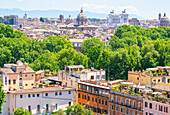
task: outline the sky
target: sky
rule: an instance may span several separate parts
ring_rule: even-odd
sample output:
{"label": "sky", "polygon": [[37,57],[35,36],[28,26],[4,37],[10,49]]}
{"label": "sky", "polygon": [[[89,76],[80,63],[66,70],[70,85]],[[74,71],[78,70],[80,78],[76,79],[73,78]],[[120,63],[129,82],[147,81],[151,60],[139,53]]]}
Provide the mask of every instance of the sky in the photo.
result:
{"label": "sky", "polygon": [[157,19],[158,17],[158,13],[162,13],[166,12],[167,16],[170,17],[170,9],[169,4],[170,6],[170,0],[0,0],[0,8],[10,8],[10,9],[14,8],[18,8],[24,10],[63,10],[68,11],[73,10],[71,11],[79,10],[82,8],[86,11],[94,12],[99,13],[105,13],[110,14],[108,13],[112,10],[114,10],[116,14],[117,14],[121,13],[125,8],[128,14],[136,14],[147,19]]}

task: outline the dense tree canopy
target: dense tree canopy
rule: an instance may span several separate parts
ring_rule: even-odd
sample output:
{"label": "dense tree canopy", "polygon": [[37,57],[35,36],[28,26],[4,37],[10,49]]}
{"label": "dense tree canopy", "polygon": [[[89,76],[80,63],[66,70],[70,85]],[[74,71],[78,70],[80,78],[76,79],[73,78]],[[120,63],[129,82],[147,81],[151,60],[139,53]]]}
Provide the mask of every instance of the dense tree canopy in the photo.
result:
{"label": "dense tree canopy", "polygon": [[11,26],[7,25],[7,26],[0,24],[0,67],[3,67],[3,64],[8,63],[14,63],[18,60],[29,63],[32,68],[36,71],[40,69],[49,69],[55,72],[60,69],[64,69],[68,65],[83,65],[87,68],[94,67],[97,69],[102,69],[106,70],[107,76],[111,76],[115,79],[127,79],[127,72],[133,68],[136,70],[141,70],[145,69],[149,67],[163,66],[170,65],[170,27],[162,27],[147,29],[141,28],[138,26],[132,26],[124,25],[117,28],[113,36],[110,41],[110,46],[105,46],[103,42],[101,42],[99,38],[94,38],[88,39],[83,42],[81,46],[82,50],[82,53],[75,51],[71,42],[63,37],[50,36],[48,39],[38,40],[33,40],[28,38],[20,31],[15,31]]}

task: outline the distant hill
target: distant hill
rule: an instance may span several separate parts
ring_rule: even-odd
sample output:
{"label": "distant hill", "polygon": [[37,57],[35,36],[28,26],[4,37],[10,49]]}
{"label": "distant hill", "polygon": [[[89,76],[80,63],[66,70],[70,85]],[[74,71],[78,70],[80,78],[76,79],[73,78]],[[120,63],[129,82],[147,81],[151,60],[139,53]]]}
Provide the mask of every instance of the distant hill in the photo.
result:
{"label": "distant hill", "polygon": [[[28,17],[32,17],[30,18],[36,17],[40,17],[55,18],[59,18],[60,13],[61,14],[65,16],[63,17],[66,18],[70,15],[73,17],[71,18],[76,18],[77,16],[77,14],[81,11],[72,11],[56,10],[27,10],[29,11],[18,9],[19,8],[8,9],[4,9],[0,8],[0,16],[9,15],[18,15],[20,18],[24,16],[25,13],[27,13]],[[85,15],[86,14],[88,18],[94,18],[107,19],[105,18],[109,15],[108,14],[102,13],[97,13],[85,11]],[[129,14],[129,18],[137,18],[141,20],[145,19],[134,14]]]}

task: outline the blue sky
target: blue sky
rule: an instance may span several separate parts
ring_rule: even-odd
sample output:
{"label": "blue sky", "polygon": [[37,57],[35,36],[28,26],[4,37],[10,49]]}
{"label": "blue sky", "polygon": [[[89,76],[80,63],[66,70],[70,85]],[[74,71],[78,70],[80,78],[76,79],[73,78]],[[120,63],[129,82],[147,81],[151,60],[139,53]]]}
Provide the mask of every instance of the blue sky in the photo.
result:
{"label": "blue sky", "polygon": [[170,9],[169,4],[170,6],[170,0],[0,0],[0,8],[19,8],[25,10],[52,10],[50,9],[65,10],[67,11],[72,10],[80,10],[80,9],[82,6],[84,10],[93,12],[104,13],[109,13],[113,8],[115,11],[115,13],[120,13],[123,9],[127,9],[127,13],[134,14],[136,14],[142,17],[149,19],[153,19],[158,18],[158,14],[159,12],[163,14],[165,12],[166,12],[168,17],[170,17]]}

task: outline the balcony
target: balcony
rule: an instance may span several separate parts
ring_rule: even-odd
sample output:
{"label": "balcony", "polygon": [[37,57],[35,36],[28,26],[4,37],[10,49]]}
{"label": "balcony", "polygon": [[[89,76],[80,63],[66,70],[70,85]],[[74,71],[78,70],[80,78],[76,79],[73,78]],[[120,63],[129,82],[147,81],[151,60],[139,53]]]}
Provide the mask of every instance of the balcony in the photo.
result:
{"label": "balcony", "polygon": [[129,98],[135,99],[136,100],[143,101],[143,98],[139,96],[132,95],[127,93],[120,92],[115,90],[110,90],[110,93],[118,95]]}

